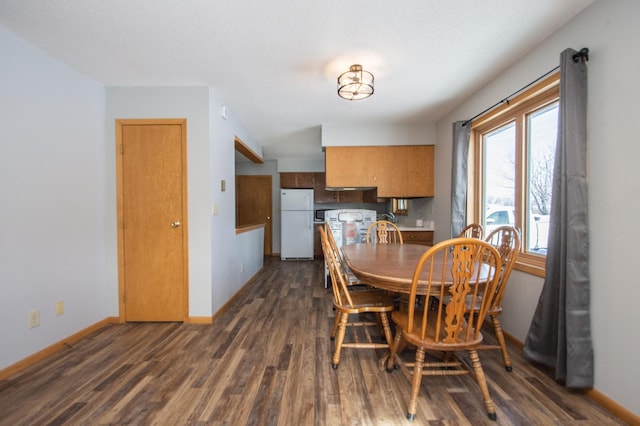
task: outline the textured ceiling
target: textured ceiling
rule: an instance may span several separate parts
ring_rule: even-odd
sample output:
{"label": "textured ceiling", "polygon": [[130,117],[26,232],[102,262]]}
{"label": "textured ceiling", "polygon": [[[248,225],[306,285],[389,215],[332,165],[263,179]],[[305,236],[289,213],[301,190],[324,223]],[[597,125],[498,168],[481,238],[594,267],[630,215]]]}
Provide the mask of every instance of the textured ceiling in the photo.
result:
{"label": "textured ceiling", "polygon": [[[0,24],[27,41],[88,76],[108,86],[163,86],[202,85],[211,86],[219,99],[238,116],[252,135],[263,145],[266,158],[320,155],[319,128],[326,123],[403,123],[434,122],[590,4],[594,0],[397,0],[356,0],[352,1],[316,0],[0,0]],[[336,77],[356,62],[375,75],[375,94],[366,100],[349,102],[336,95]]]}

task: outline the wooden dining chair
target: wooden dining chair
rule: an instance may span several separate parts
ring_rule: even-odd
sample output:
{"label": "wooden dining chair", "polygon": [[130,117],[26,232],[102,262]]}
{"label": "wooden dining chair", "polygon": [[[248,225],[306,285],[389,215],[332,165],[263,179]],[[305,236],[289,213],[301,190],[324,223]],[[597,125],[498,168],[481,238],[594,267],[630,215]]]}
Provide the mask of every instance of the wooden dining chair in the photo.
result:
{"label": "wooden dining chair", "polygon": [[[349,287],[339,265],[334,252],[331,248],[324,228],[320,228],[321,240],[326,262],[331,276],[333,295],[333,302],[336,312],[337,331],[334,341],[335,348],[332,363],[332,368],[337,369],[340,361],[342,348],[368,348],[373,349],[390,348],[392,341],[392,334],[387,313],[393,311],[394,305],[393,299],[380,290],[370,289],[358,291],[349,291]],[[361,341],[356,337],[353,341],[345,342],[345,338],[347,327],[361,327],[366,341]],[[349,322],[350,315],[369,313],[374,313],[379,321],[365,321],[361,318],[357,321]],[[386,343],[377,342],[377,336],[372,336],[370,332],[371,327],[381,327]]]}
{"label": "wooden dining chair", "polygon": [[484,230],[481,224],[473,223],[467,225],[460,233],[457,237],[475,238],[480,239],[484,239]]}
{"label": "wooden dining chair", "polygon": [[402,244],[403,242],[402,234],[397,225],[392,222],[384,220],[379,220],[371,223],[369,226],[366,233],[366,242],[369,243],[375,242],[380,244],[389,243],[395,243]]}
{"label": "wooden dining chair", "polygon": [[[329,244],[328,247],[332,252],[336,260],[338,273],[341,274],[348,287],[349,291],[365,290],[369,288],[369,286],[359,280],[348,268],[345,264],[344,260],[331,231],[327,223],[326,222],[323,230],[327,239]],[[331,340],[334,340],[339,326],[340,315],[336,315],[333,327],[331,333]],[[327,263],[327,254],[326,256],[323,246],[323,253]],[[331,274],[328,280],[333,281]],[[330,271],[330,267],[326,268]],[[322,242],[322,235],[321,237],[321,244]]]}
{"label": "wooden dining chair", "polygon": [[[407,414],[408,420],[414,420],[417,412],[417,401],[423,375],[456,375],[472,373],[480,389],[488,417],[496,421],[496,410],[489,393],[487,382],[477,352],[483,341],[481,330],[484,319],[494,297],[500,274],[501,260],[498,251],[486,241],[470,238],[456,238],[438,243],[426,251],[419,261],[413,275],[407,310],[392,312],[392,320],[396,325],[396,334],[386,366],[388,373],[400,366],[406,374],[411,377],[411,391]],[[396,363],[397,354],[405,342],[416,346],[415,363]],[[419,293],[425,294],[431,302],[426,309],[415,303]],[[443,356],[425,362],[426,351],[434,351]],[[478,310],[466,311],[466,300],[478,305]],[[470,364],[455,355],[461,351],[467,351]]]}
{"label": "wooden dining chair", "polygon": [[494,296],[487,312],[491,320],[498,343],[498,345],[483,345],[482,349],[500,349],[502,354],[504,364],[507,371],[512,371],[511,361],[507,351],[504,335],[499,318],[502,311],[502,304],[508,280],[517,258],[520,249],[521,239],[519,230],[511,226],[500,226],[492,231],[487,237],[486,241],[496,248],[500,255],[502,263],[498,284],[496,288]]}
{"label": "wooden dining chair", "polygon": [[325,222],[324,231],[327,237],[330,247],[339,263],[340,269],[343,274],[346,278],[347,285],[352,286],[360,286],[364,284],[359,281],[349,270],[345,264],[343,258],[335,240],[333,234],[327,224]]}

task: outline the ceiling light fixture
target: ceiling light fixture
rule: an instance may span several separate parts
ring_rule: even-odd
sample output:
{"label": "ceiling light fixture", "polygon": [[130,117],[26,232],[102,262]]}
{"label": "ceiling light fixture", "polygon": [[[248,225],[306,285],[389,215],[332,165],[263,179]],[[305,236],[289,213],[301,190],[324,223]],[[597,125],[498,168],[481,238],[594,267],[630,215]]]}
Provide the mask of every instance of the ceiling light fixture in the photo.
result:
{"label": "ceiling light fixture", "polygon": [[358,64],[350,65],[349,71],[343,73],[339,76],[337,81],[338,91],[338,95],[343,98],[349,100],[358,100],[367,98],[374,93],[374,77],[372,73],[362,69],[362,66]]}

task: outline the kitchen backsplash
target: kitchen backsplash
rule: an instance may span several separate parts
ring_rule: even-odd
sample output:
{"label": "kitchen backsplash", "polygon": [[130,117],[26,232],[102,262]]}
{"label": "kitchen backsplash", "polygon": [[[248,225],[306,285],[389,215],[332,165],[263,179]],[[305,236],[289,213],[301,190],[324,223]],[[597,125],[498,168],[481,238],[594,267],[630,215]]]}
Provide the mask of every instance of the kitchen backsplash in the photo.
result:
{"label": "kitchen backsplash", "polygon": [[[397,216],[397,222],[400,226],[411,227],[416,227],[417,220],[422,220],[425,228],[429,222],[433,220],[433,198],[417,198],[408,200],[408,216]],[[315,204],[315,209],[320,209],[324,210],[331,209],[365,209],[374,210],[379,214],[387,213],[391,211],[391,201],[380,203],[335,203],[327,204],[325,203]]]}

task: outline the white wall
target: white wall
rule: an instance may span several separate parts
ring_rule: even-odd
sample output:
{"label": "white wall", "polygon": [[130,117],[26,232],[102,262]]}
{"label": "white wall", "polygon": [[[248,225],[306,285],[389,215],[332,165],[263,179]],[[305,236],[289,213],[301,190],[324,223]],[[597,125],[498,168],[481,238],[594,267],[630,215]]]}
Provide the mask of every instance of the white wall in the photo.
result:
{"label": "white wall", "polygon": [[116,208],[115,173],[115,120],[134,118],[187,118],[187,175],[189,247],[189,316],[210,316],[212,312],[210,303],[211,295],[211,249],[209,244],[211,232],[210,216],[209,141],[209,87],[109,87],[107,91],[106,121],[107,125],[106,144],[113,147],[108,153],[107,162],[109,175],[108,188],[110,207],[110,229],[114,230],[108,238],[110,258],[109,271],[116,273],[110,277],[109,298],[109,315],[117,316],[118,312]]}
{"label": "white wall", "polygon": [[[0,164],[0,339],[6,343],[0,351],[1,370],[108,317],[118,315],[117,243],[115,169],[115,118],[187,118],[189,237],[190,317],[210,317],[252,276],[262,267],[262,257],[261,230],[235,236],[234,140],[237,135],[256,152],[262,153],[261,145],[246,131],[232,111],[226,121],[220,117],[220,102],[209,87],[151,88],[105,88],[38,50],[0,27],[0,58],[10,58],[0,68],[0,115],[3,119]],[[28,330],[28,313],[40,309],[41,326]],[[64,300],[65,314],[55,316],[55,303]],[[220,180],[226,180],[229,191],[220,191]],[[218,205],[218,215],[212,215],[213,203]]]}
{"label": "white wall", "polygon": [[[637,306],[640,299],[640,290],[635,269],[637,249],[632,243],[638,240],[640,231],[631,224],[640,209],[640,185],[634,175],[640,155],[640,148],[633,127],[638,112],[640,60],[636,54],[640,31],[636,21],[640,14],[640,2],[629,0],[598,0],[574,19],[437,123],[435,220],[438,226],[436,240],[446,239],[450,225],[451,122],[468,119],[558,65],[560,52],[569,46],[577,50],[583,47],[590,48],[588,95],[588,147],[591,301],[591,318],[595,357],[595,389],[611,398],[636,414],[640,414],[640,363],[640,346],[636,324],[640,319]],[[510,281],[502,324],[507,331],[523,342],[544,280],[515,272]]]}
{"label": "white wall", "polygon": [[361,124],[355,125],[327,124],[322,126],[322,146],[362,146],[395,145],[433,145],[436,141],[436,128],[434,124],[430,123],[423,124],[377,124],[373,125],[369,124],[365,126]]}
{"label": "white wall", "polygon": [[264,228],[262,227],[257,229],[239,234],[237,235],[236,242],[235,258],[239,262],[236,266],[238,267],[237,274],[239,278],[236,283],[233,293],[235,293],[257,273],[262,269],[264,261]]}
{"label": "white wall", "polygon": [[277,161],[277,171],[281,173],[284,172],[324,172],[325,168],[324,151],[322,154],[322,158],[318,159],[284,158],[279,158]]}
{"label": "white wall", "polygon": [[[105,318],[108,314],[106,299],[107,286],[106,255],[107,217],[112,211],[104,190],[108,180],[104,138],[104,91],[103,87],[43,53],[0,27],[0,113],[2,123],[0,166],[0,343],[0,370]],[[28,311],[40,310],[41,326],[28,330]],[[54,314],[56,301],[64,301],[65,313],[59,317]]]}
{"label": "white wall", "polygon": [[[262,147],[246,130],[232,110],[227,109],[227,119],[219,113],[222,103],[210,87],[112,87],[107,89],[107,144],[111,143],[115,146],[115,119],[120,118],[187,118],[187,142],[189,233],[189,315],[193,317],[207,317],[216,312],[246,281],[242,281],[239,264],[243,263],[243,271],[256,273],[262,266],[262,259],[251,255],[246,259],[239,259],[236,255],[237,250],[252,253],[252,247],[242,246],[249,241],[246,236],[237,237],[235,233],[235,149],[234,142],[236,136],[260,155]],[[113,201],[113,222],[115,227],[115,148],[109,154],[108,162],[111,178],[109,188],[110,197]],[[113,280],[116,284],[109,289],[109,306],[113,316],[117,313],[117,276]],[[109,240],[110,252],[113,256],[111,266],[117,274],[117,235],[113,234]],[[225,181],[226,190],[222,191],[221,181]]]}
{"label": "white wall", "polygon": [[[249,235],[235,234],[235,146],[234,141],[236,136],[257,153],[262,154],[261,146],[244,127],[234,111],[228,109],[228,116],[225,120],[217,113],[221,100],[216,97],[214,91],[210,88],[209,99],[211,111],[209,145],[210,143],[209,161],[210,175],[209,214],[213,205],[217,208],[218,214],[210,216],[211,290],[211,307],[213,314],[225,304],[246,281],[241,280],[246,275],[253,276],[262,266],[263,257],[257,256],[256,250],[263,251],[263,239],[257,240],[263,234],[261,230],[248,233]],[[220,180],[226,180],[226,191],[221,190]],[[257,243],[257,247],[251,247],[252,243]],[[242,273],[240,263],[244,264]],[[243,253],[240,258],[237,253]]]}

